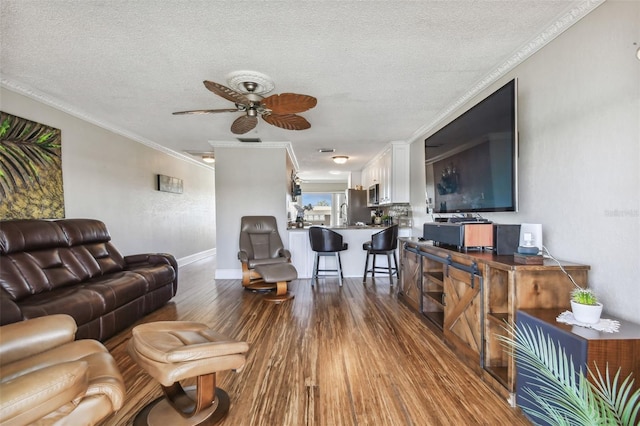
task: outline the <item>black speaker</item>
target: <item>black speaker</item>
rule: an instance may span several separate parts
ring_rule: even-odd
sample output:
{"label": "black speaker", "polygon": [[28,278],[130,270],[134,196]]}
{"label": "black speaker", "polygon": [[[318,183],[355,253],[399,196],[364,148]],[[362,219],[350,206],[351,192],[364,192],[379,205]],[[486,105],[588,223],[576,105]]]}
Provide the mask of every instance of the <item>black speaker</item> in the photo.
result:
{"label": "black speaker", "polygon": [[520,226],[519,224],[494,224],[494,250],[497,255],[513,255],[517,250],[519,244]]}
{"label": "black speaker", "polygon": [[423,228],[423,238],[426,240],[432,240],[436,245],[443,244],[462,247],[464,243],[464,228],[461,224],[439,223],[434,223],[424,223]]}

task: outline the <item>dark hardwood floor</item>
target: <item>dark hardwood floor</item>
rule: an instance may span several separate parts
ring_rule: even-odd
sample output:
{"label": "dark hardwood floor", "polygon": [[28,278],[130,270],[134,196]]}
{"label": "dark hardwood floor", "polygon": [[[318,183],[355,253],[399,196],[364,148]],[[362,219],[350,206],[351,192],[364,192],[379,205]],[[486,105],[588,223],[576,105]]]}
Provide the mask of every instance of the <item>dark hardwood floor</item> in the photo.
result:
{"label": "dark hardwood floor", "polygon": [[[215,259],[211,258],[180,267],[178,295],[168,304],[138,323],[162,320],[185,320],[202,322],[233,338],[250,342],[246,366],[240,372],[223,372],[218,375],[218,385],[229,393],[231,404],[229,415],[219,424],[227,425],[530,425],[524,417],[488,387],[449,350],[416,315],[397,299],[388,279],[379,278],[364,285],[359,278],[346,279],[341,289],[335,278],[325,278],[312,288],[308,279],[294,281],[288,286],[296,298],[278,305],[263,301],[263,294],[244,291],[239,280],[214,280]],[[102,425],[130,425],[137,411],[161,394],[159,387],[148,375],[134,364],[126,353],[126,345],[132,330],[127,329],[105,343],[115,357],[126,381],[127,397],[123,408],[105,420]]]}

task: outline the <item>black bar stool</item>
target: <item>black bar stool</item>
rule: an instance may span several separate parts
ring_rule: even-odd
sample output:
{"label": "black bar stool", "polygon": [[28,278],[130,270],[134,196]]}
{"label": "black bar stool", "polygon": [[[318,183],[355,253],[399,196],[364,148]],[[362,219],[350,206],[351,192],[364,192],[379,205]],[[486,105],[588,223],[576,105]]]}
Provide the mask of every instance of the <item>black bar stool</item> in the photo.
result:
{"label": "black bar stool", "polygon": [[[390,285],[393,285],[393,275],[398,275],[398,265],[396,253],[398,232],[398,225],[393,225],[372,235],[372,240],[363,244],[363,249],[367,251],[363,279],[363,283],[366,282],[367,274],[370,272],[373,279],[376,272],[381,272],[388,273],[390,281]],[[387,267],[376,266],[376,255],[387,255]],[[373,255],[372,269],[368,269],[369,263],[369,257]],[[392,266],[391,259],[391,255],[393,255],[394,266]]]}
{"label": "black bar stool", "polygon": [[[319,275],[319,272],[336,272],[339,280],[339,285],[342,286],[343,275],[339,251],[347,250],[348,244],[343,242],[342,235],[327,228],[316,226],[309,227],[309,236],[311,248],[315,253],[315,257],[312,280],[312,287],[315,280],[320,276],[332,276],[327,274]],[[319,256],[335,256],[336,260],[336,269],[319,269]]]}

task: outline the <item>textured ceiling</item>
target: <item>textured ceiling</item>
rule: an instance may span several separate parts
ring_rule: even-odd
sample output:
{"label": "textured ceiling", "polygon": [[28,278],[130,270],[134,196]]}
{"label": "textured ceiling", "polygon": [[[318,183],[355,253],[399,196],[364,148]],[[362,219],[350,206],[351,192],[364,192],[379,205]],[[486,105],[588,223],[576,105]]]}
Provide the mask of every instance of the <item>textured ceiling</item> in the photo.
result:
{"label": "textured ceiling", "polygon": [[[328,170],[358,170],[391,140],[417,140],[455,106],[468,99],[600,4],[595,0],[423,1],[202,1],[153,0],[121,1],[1,0],[1,30],[0,69],[2,86],[21,92],[150,145],[156,144],[176,152],[212,150],[210,141],[237,141],[229,128],[239,113],[175,116],[171,112],[190,109],[233,108],[232,103],[206,90],[201,81],[211,80],[227,85],[226,75],[237,70],[254,70],[268,75],[276,85],[272,93],[292,92],[312,95],[318,99],[316,108],[301,114],[311,122],[310,130],[288,131],[262,122],[244,137],[257,137],[266,142],[290,141],[302,178],[345,179],[345,175],[327,175]],[[337,166],[330,161],[331,154],[318,153],[319,148],[335,148],[337,154],[351,157],[347,165]]]}

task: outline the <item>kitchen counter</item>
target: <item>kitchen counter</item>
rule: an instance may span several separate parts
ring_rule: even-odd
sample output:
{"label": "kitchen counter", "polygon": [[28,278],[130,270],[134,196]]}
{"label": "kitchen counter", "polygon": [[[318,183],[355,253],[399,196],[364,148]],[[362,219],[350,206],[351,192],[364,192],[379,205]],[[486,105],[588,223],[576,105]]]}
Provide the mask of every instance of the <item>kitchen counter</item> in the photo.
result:
{"label": "kitchen counter", "polygon": [[[374,229],[379,230],[383,229],[387,227],[386,225],[348,225],[344,226],[325,226],[326,228],[334,230],[338,233],[340,230],[363,229]],[[290,231],[304,231],[308,230],[311,226],[306,226],[302,228],[291,227],[287,229]]]}
{"label": "kitchen counter", "polygon": [[[371,240],[371,235],[385,228],[383,225],[366,225],[360,226],[327,227],[343,235],[343,239],[348,245],[348,249],[340,253],[344,277],[363,277],[366,252],[362,247],[364,243]],[[315,254],[311,249],[308,234],[308,227],[304,228],[289,228],[288,248],[292,255],[292,263],[297,269],[299,278],[311,278],[313,271],[313,266]],[[320,269],[333,269],[335,260],[331,257],[322,256],[320,260]],[[400,227],[399,232],[399,237],[408,237],[411,233],[411,227]],[[387,260],[382,256],[378,256],[377,264],[383,264]]]}

